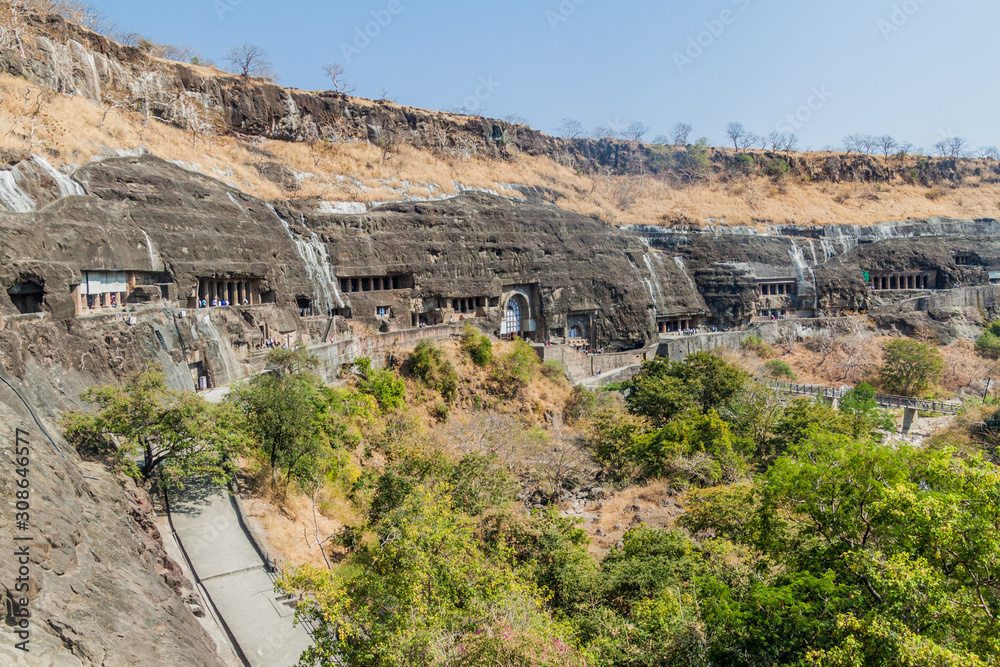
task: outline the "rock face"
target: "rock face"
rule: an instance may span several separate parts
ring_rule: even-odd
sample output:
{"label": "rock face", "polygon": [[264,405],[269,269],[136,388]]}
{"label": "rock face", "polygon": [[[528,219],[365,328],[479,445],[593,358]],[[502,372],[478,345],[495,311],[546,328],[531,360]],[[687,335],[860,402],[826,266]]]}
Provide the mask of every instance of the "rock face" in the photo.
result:
{"label": "rock face", "polygon": [[[668,255],[681,256],[715,320],[727,327],[782,311],[789,316],[834,316],[867,311],[936,290],[987,285],[1000,279],[1000,222],[993,220],[951,220],[933,219],[855,228],[841,227],[816,228],[774,227],[765,233],[739,228],[678,229],[637,227],[629,230],[642,238],[647,245]],[[773,284],[786,286],[785,294],[765,295],[764,288]],[[927,277],[926,288],[921,292],[921,285],[904,282],[910,277]],[[889,281],[873,290],[878,277]]]}
{"label": "rock face", "polygon": [[[0,562],[6,621],[0,628],[0,665],[104,665],[108,667],[221,665],[214,644],[183,600],[193,592],[178,567],[166,554],[153,518],[147,493],[109,474],[102,465],[85,463],[63,445],[68,459],[61,458],[24,411],[9,408],[18,404],[8,388],[3,387],[1,410],[4,474],[0,478],[0,496],[11,510],[0,513],[0,534],[4,535]],[[21,530],[15,523],[14,504],[15,492],[14,428],[24,429],[29,450],[30,516],[28,530]],[[14,551],[27,545],[29,618],[29,654],[14,648],[19,641],[11,612],[22,614],[16,576],[22,564]],[[14,537],[31,537],[30,541],[14,542]]]}
{"label": "rock face", "polygon": [[[100,102],[108,91],[128,91],[133,106],[161,120],[184,128],[187,122],[177,102],[181,95],[191,95],[211,109],[231,133],[282,140],[370,141],[390,136],[416,146],[446,153],[457,151],[502,158],[518,153],[548,157],[589,174],[606,168],[617,174],[659,173],[670,168],[673,148],[612,139],[562,139],[507,121],[403,107],[386,100],[370,101],[332,92],[307,92],[227,74],[216,69],[158,60],[139,48],[124,46],[54,15],[41,15],[22,10],[14,20],[25,52],[14,48],[0,49],[0,70],[48,85],[61,92],[83,95]],[[970,175],[987,182],[1000,182],[1000,165],[984,166],[982,161],[930,158],[885,162],[866,155],[812,154],[798,155],[775,151],[738,154],[730,150],[712,149],[709,155],[711,169],[718,174],[735,175],[752,168],[762,173],[787,173],[816,182],[862,182],[885,183],[900,177],[926,184],[955,182]],[[287,175],[272,174],[288,184]]]}
{"label": "rock face", "polygon": [[[376,314],[379,308],[389,308],[390,314],[383,319],[403,327],[475,318],[486,329],[500,332],[506,312],[503,306],[515,295],[523,295],[528,311],[520,313],[522,319],[534,322],[528,336],[542,342],[550,336],[567,337],[569,328],[578,327],[578,338],[592,339],[596,345],[644,346],[653,335],[652,298],[644,283],[646,248],[636,240],[594,220],[553,208],[525,205],[486,195],[465,195],[446,202],[386,205],[364,216],[331,216],[314,210],[305,213],[302,223],[326,244],[343,294],[351,302],[354,316],[363,319]],[[369,277],[400,276],[412,290],[369,289]],[[668,280],[666,268],[653,265],[658,283]],[[678,296],[691,293],[691,288],[684,282]]]}

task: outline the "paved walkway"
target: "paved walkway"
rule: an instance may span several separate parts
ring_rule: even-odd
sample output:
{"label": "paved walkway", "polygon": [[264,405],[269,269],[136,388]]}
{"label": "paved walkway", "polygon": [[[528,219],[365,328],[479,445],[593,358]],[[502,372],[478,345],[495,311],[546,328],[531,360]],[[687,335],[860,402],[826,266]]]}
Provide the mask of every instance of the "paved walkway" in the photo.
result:
{"label": "paved walkway", "polygon": [[239,523],[235,505],[227,489],[202,480],[189,480],[183,489],[169,492],[171,522],[183,549],[191,563],[197,580],[207,593],[233,638],[252,667],[292,667],[313,641],[304,627],[293,625],[294,610],[282,603],[274,592],[272,576],[266,570],[262,559]]}

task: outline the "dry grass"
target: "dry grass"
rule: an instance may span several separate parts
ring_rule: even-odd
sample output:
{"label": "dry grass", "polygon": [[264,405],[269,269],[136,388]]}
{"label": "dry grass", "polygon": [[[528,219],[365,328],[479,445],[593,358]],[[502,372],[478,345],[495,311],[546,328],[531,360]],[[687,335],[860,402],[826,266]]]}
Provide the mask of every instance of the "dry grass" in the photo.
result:
{"label": "dry grass", "polygon": [[[79,164],[116,150],[134,150],[142,146],[161,158],[182,162],[262,199],[314,198],[331,201],[373,202],[455,194],[459,186],[490,189],[512,197],[511,183],[550,189],[559,195],[558,206],[614,224],[726,224],[742,224],[760,227],[764,224],[870,224],[883,221],[936,216],[996,217],[1000,185],[970,181],[958,189],[929,188],[897,182],[889,186],[797,182],[794,178],[779,183],[763,177],[732,180],[714,176],[691,186],[680,186],[649,176],[584,175],[547,157],[517,155],[506,161],[466,155],[444,156],[404,144],[387,156],[367,142],[348,142],[325,145],[262,140],[251,143],[231,136],[208,136],[195,140],[192,134],[153,120],[147,126],[139,114],[116,108],[103,119],[105,108],[82,97],[51,93],[18,78],[0,74],[0,148],[26,150],[45,154],[57,164]],[[285,191],[260,176],[259,166],[271,158],[298,173],[300,182],[294,191]]]}
{"label": "dry grass", "polygon": [[627,488],[610,496],[608,499],[589,504],[583,512],[597,516],[597,520],[587,523],[583,526],[591,536],[590,553],[598,558],[602,558],[624,535],[630,529],[642,525],[660,528],[672,528],[676,520],[684,511],[678,501],[678,495],[668,480],[650,480],[642,484]]}
{"label": "dry grass", "polygon": [[[852,386],[865,382],[877,385],[877,376],[882,363],[882,346],[892,338],[862,329],[853,334],[837,336],[822,334],[804,342],[772,346],[775,356],[764,359],[748,349],[728,353],[727,358],[755,375],[762,374],[765,362],[771,358],[786,362],[796,374],[798,382],[835,387]],[[962,394],[981,395],[984,389],[985,378],[994,377],[1000,369],[997,364],[976,355],[974,343],[960,339],[950,345],[938,345],[945,363],[940,383],[935,393],[942,398]]]}

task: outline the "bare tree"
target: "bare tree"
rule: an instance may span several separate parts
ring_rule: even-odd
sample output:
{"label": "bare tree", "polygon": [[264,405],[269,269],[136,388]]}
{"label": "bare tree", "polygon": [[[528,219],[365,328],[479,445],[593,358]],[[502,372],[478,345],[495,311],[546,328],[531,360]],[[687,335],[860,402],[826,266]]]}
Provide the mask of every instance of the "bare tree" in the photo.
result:
{"label": "bare tree", "polygon": [[563,118],[560,125],[557,129],[559,136],[570,139],[575,139],[584,137],[587,133],[582,123],[574,119],[568,118]]}
{"label": "bare tree", "polygon": [[798,141],[797,135],[789,133],[784,133],[773,131],[767,136],[767,141],[772,151],[793,151]]}
{"label": "bare tree", "polygon": [[273,80],[275,77],[267,51],[258,45],[247,43],[231,48],[226,52],[225,61],[229,63],[232,72],[247,78],[253,77]]}
{"label": "bare tree", "polygon": [[877,139],[875,136],[865,134],[860,136],[860,142],[859,146],[862,152],[863,152],[867,155],[871,155],[874,151],[877,145]]}
{"label": "bare tree", "polygon": [[381,151],[381,161],[384,165],[398,150],[401,138],[399,134],[394,128],[378,125],[374,127],[374,135],[373,142]]}
{"label": "bare tree", "polygon": [[739,151],[742,143],[748,133],[742,123],[736,122],[729,122],[726,127],[726,136],[734,143],[734,147]]}
{"label": "bare tree", "polygon": [[760,142],[760,138],[755,133],[746,131],[739,140],[738,147],[744,151],[749,149]]}
{"label": "bare tree", "polygon": [[186,130],[191,132],[193,145],[196,148],[199,138],[216,134],[220,128],[221,122],[217,113],[200,99],[196,93],[185,92],[178,96],[173,105],[172,109],[174,117],[182,122]]}
{"label": "bare tree", "polygon": [[991,159],[996,160],[1000,159],[1000,150],[994,146],[984,146],[977,149],[977,154],[980,159]]}
{"label": "bare tree", "polygon": [[609,140],[617,138],[617,132],[611,128],[606,126],[600,126],[594,129],[593,133],[596,138],[602,140]]}
{"label": "bare tree", "polygon": [[940,141],[935,144],[935,150],[941,157],[958,158],[967,157],[970,151],[968,143],[964,138],[958,137],[949,137]]}
{"label": "bare tree", "polygon": [[623,135],[626,140],[637,143],[642,141],[643,137],[648,133],[649,127],[641,122],[637,121],[630,124],[624,131]]}
{"label": "bare tree", "polygon": [[27,29],[24,19],[24,14],[27,7],[27,0],[13,0],[5,5],[0,5],[0,47],[5,49],[13,47],[17,48],[22,58],[27,58],[23,43],[23,38]]}
{"label": "bare tree", "polygon": [[690,124],[684,123],[676,123],[671,131],[671,137],[674,145],[682,146],[686,146],[693,128]]}
{"label": "bare tree", "polygon": [[120,115],[117,110],[127,106],[131,103],[132,99],[128,91],[114,88],[108,88],[103,91],[102,102],[103,113],[99,125],[99,129],[103,129],[108,116],[112,113],[120,120]]}
{"label": "bare tree", "polygon": [[895,139],[889,135],[883,135],[875,138],[875,142],[877,147],[882,153],[884,157],[887,157],[897,149],[899,145]]}
{"label": "bare tree", "polygon": [[344,67],[338,63],[334,63],[323,66],[323,70],[326,75],[330,79],[333,91],[338,93],[350,95],[354,93],[355,87],[349,83],[346,77],[346,73]]}
{"label": "bare tree", "polygon": [[91,31],[105,34],[109,32],[111,27],[105,14],[99,9],[89,3],[78,0],[33,0],[29,3],[38,11],[58,14],[67,20],[77,24]]}
{"label": "bare tree", "polygon": [[845,137],[843,141],[843,146],[845,151],[848,155],[853,152],[860,152],[860,147],[861,135],[857,134],[852,134]]}
{"label": "bare tree", "polygon": [[564,487],[578,483],[583,478],[588,477],[588,469],[594,465],[589,455],[577,444],[561,437],[552,442],[540,455],[536,460],[534,475],[545,483],[546,491],[553,501],[558,501],[564,493]]}

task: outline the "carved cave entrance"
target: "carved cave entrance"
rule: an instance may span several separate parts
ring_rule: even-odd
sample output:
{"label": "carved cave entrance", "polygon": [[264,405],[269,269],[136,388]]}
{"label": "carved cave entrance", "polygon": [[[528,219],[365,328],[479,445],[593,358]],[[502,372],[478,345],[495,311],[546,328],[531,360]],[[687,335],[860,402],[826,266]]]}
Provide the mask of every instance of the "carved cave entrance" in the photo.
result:
{"label": "carved cave entrance", "polygon": [[529,314],[529,306],[527,300],[523,294],[514,294],[508,301],[504,311],[504,319],[501,328],[501,335],[508,337],[523,337],[525,330],[525,322]]}

